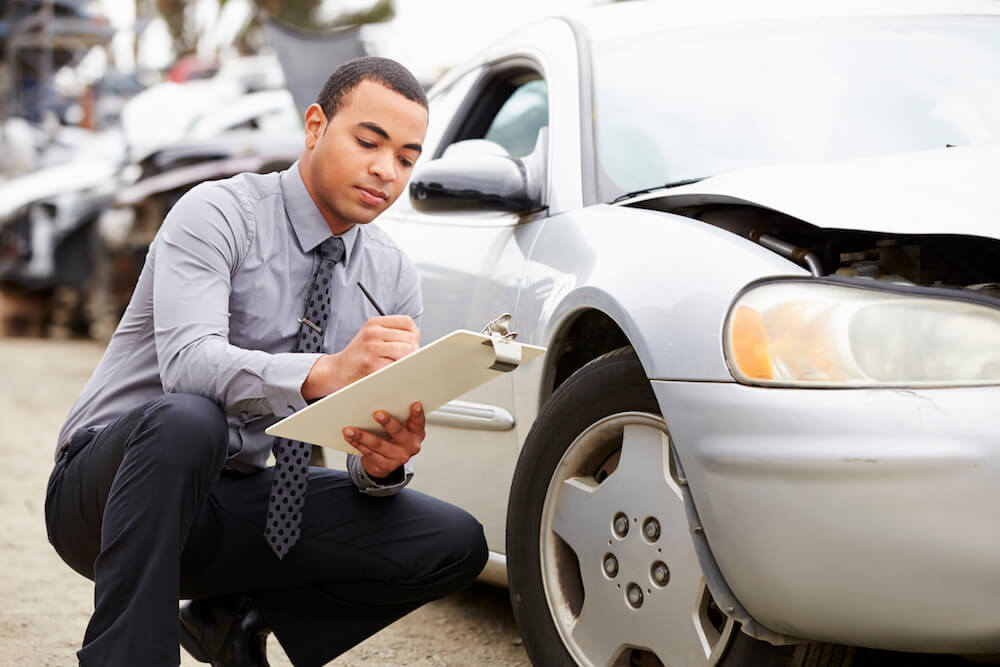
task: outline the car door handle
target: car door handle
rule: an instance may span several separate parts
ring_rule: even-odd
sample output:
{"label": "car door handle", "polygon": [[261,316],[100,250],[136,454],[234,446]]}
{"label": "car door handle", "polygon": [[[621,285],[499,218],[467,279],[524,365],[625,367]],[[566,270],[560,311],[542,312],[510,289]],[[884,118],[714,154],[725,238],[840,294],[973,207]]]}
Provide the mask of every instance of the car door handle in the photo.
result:
{"label": "car door handle", "polygon": [[429,414],[427,421],[433,424],[458,428],[480,430],[501,431],[513,429],[515,423],[513,415],[501,407],[466,401],[453,400]]}

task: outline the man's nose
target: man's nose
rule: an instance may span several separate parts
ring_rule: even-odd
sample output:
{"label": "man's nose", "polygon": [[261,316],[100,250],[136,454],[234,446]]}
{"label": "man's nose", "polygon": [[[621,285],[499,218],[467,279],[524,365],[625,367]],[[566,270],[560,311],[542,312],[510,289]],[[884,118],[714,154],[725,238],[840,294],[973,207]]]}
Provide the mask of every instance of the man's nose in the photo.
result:
{"label": "man's nose", "polygon": [[381,181],[387,183],[393,181],[395,177],[394,159],[392,155],[388,155],[380,153],[373,162],[370,168],[370,172]]}

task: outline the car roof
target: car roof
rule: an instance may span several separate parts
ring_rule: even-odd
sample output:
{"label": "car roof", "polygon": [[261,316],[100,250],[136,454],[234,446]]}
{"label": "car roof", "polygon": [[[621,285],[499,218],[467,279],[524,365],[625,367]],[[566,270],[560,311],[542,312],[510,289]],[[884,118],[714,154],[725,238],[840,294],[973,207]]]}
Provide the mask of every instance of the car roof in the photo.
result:
{"label": "car roof", "polygon": [[697,2],[669,0],[615,3],[567,13],[566,18],[585,28],[592,40],[600,41],[661,31],[667,29],[730,24],[766,20],[798,19],[803,18],[944,15],[1000,15],[1000,0],[838,0],[834,2],[807,2],[787,0],[701,0]]}

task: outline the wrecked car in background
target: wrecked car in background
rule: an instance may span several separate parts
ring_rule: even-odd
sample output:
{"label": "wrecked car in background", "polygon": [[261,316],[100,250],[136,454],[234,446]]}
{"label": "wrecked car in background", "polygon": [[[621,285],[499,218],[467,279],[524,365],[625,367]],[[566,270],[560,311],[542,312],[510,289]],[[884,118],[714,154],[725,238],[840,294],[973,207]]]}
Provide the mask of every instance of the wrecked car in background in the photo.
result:
{"label": "wrecked car in background", "polygon": [[228,177],[240,172],[283,169],[293,161],[301,147],[302,130],[292,97],[285,89],[242,93],[248,72],[239,69],[230,79],[158,84],[131,99],[123,111],[121,127],[85,135],[63,151],[68,158],[0,184],[0,280],[8,308],[21,301],[34,307],[22,309],[21,322],[7,328],[29,334],[92,335],[103,339],[109,336],[126,306],[148,244],[166,211],[182,193],[200,181]]}

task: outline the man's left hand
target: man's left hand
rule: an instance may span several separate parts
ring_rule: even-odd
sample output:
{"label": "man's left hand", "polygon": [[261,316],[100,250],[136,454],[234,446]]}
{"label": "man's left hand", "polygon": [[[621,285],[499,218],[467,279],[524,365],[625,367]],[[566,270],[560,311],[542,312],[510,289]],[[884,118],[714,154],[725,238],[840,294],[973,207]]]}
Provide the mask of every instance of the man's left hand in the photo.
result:
{"label": "man's left hand", "polygon": [[369,475],[376,478],[384,478],[405,463],[419,452],[425,435],[425,417],[421,404],[418,402],[411,405],[409,420],[404,424],[384,410],[379,410],[374,413],[374,418],[388,432],[385,438],[361,429],[350,427],[344,429],[344,440],[360,452],[362,466]]}

